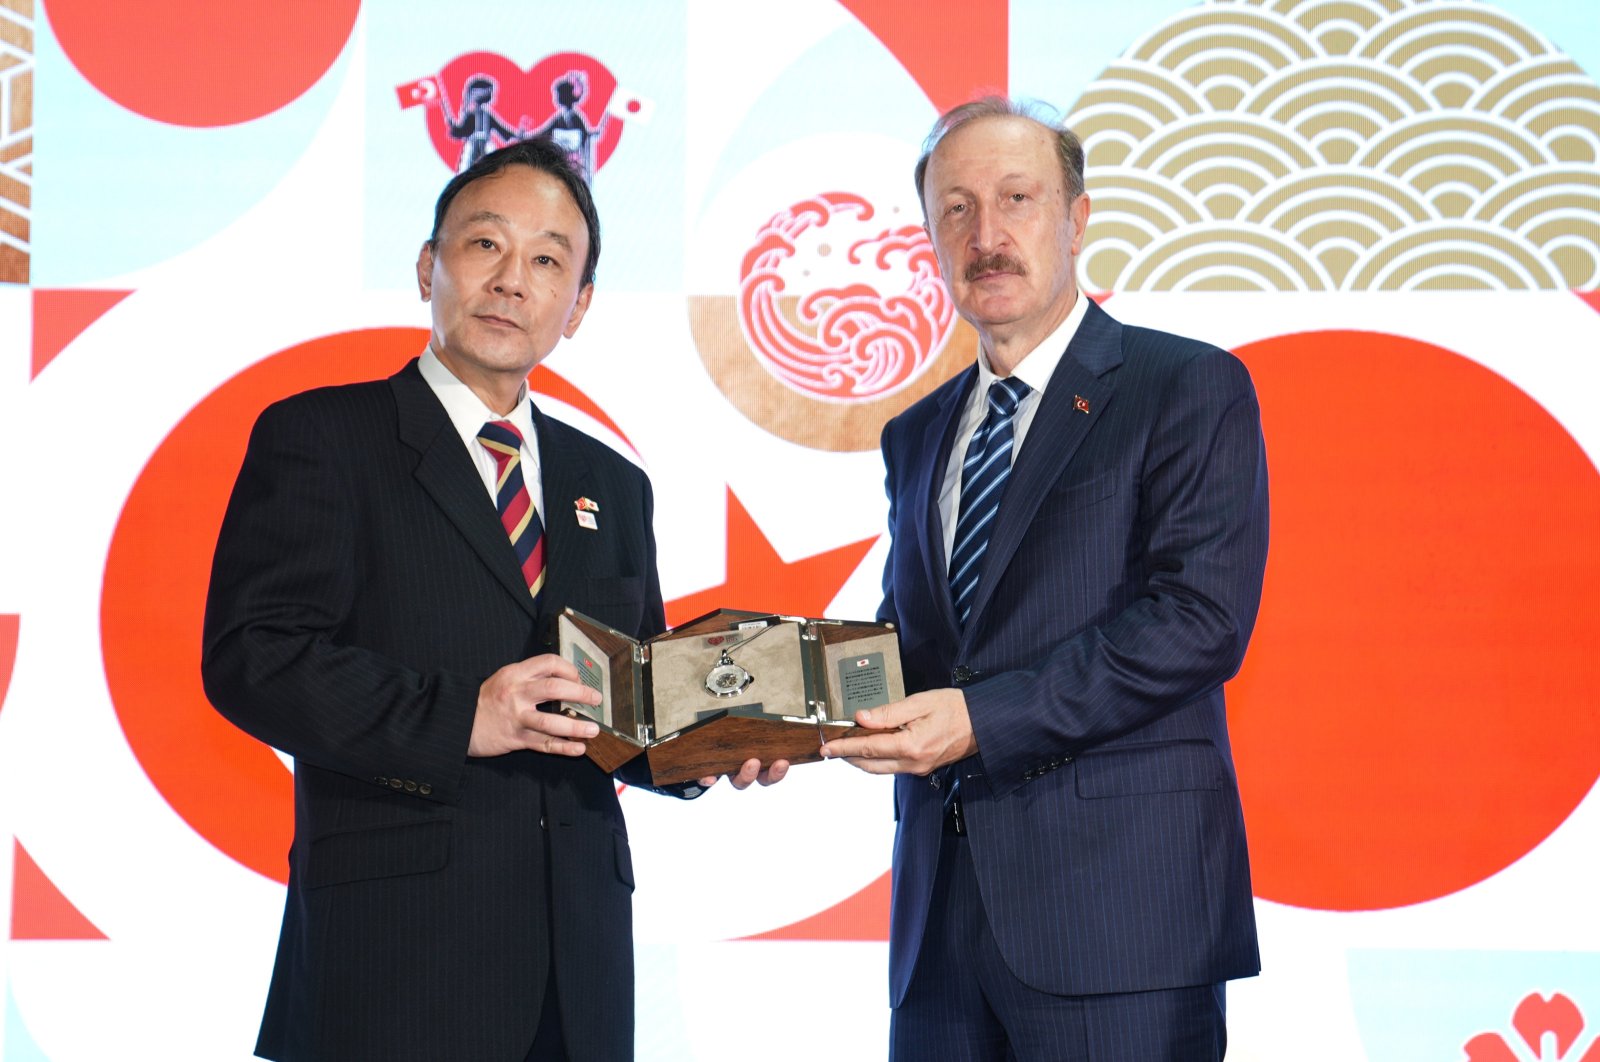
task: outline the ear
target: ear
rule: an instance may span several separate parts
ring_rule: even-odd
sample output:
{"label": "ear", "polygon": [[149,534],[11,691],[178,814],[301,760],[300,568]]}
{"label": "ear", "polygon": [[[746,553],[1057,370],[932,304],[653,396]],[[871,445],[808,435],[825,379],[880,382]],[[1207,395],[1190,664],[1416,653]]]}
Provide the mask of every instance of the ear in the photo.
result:
{"label": "ear", "polygon": [[581,288],[562,333],[564,338],[570,339],[575,333],[589,306],[593,292],[593,283],[588,283]]}
{"label": "ear", "polygon": [[417,279],[420,297],[423,302],[429,302],[431,297],[432,275],[434,260],[433,250],[428,241],[423,242],[416,265]]}
{"label": "ear", "polygon": [[1085,230],[1090,213],[1090,198],[1087,193],[1081,193],[1068,208],[1073,227],[1073,239],[1071,252],[1076,258],[1081,252]]}

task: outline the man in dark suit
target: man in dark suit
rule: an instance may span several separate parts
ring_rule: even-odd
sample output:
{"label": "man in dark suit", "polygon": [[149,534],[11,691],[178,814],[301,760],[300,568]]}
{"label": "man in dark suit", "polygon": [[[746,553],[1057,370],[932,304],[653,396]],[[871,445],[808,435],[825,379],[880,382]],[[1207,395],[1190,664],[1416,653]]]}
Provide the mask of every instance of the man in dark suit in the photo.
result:
{"label": "man in dark suit", "polygon": [[[257,1054],[297,1062],[633,1058],[632,865],[614,781],[582,756],[596,724],[539,709],[547,701],[598,702],[571,663],[551,653],[555,616],[567,605],[641,639],[664,629],[647,477],[609,448],[546,416],[529,402],[525,377],[561,338],[573,336],[589,305],[600,241],[589,188],[554,144],[530,140],[489,155],[445,186],[417,264],[418,285],[434,319],[428,349],[389,380],[306,392],[268,408],[258,420],[219,536],[206,612],[203,675],[212,703],[242,729],[295,757],[295,827],[286,911]],[[742,789],[758,776],[753,760],[733,780]],[[676,793],[691,797],[714,778]]]}
{"label": "man in dark suit", "polygon": [[897,817],[891,926],[892,1057],[910,1062],[993,1059],[1179,1062],[1220,1059],[1226,1046],[1223,982],[1259,971],[1243,819],[1228,739],[1221,686],[1240,666],[1259,602],[1267,542],[1266,469],[1256,396],[1245,368],[1228,352],[1188,339],[1120,324],[1079,292],[1073,272],[1089,211],[1078,139],[1001,98],[956,107],[938,121],[916,170],[929,233],[957,309],[981,337],[979,362],[889,423],[883,434],[892,539],[880,618],[898,624],[909,697],[858,717],[868,733],[830,743],[825,751],[874,773],[894,773]]}

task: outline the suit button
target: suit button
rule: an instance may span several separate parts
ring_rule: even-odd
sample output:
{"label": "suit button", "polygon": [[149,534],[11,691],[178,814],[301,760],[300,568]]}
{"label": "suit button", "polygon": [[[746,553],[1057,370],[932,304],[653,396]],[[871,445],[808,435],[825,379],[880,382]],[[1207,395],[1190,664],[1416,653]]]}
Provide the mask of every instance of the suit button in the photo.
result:
{"label": "suit button", "polygon": [[374,780],[379,786],[386,786],[388,783],[388,779],[383,776],[377,776]]}
{"label": "suit button", "polygon": [[398,778],[391,778],[388,783],[391,789],[398,790],[402,789],[404,782]]}
{"label": "suit button", "polygon": [[406,780],[404,783],[404,789],[408,792],[416,792],[417,788],[418,788],[417,783],[411,780]]}
{"label": "suit button", "polygon": [[419,785],[417,790],[420,795],[427,796],[431,794],[433,788],[428,784],[424,783]]}
{"label": "suit button", "polygon": [[952,672],[952,678],[953,684],[959,687],[964,685],[972,680],[974,673],[971,668],[965,665],[957,665]]}

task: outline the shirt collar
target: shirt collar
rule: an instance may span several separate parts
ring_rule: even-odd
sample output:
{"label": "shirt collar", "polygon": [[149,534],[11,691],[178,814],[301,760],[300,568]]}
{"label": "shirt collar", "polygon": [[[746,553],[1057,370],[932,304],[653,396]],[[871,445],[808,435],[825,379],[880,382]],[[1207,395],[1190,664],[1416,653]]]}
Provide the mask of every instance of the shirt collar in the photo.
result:
{"label": "shirt collar", "polygon": [[[1088,297],[1080,289],[1072,309],[1059,326],[1019,361],[1013,375],[1023,381],[1035,392],[1041,395],[1087,313]],[[988,363],[986,352],[979,346],[977,393],[986,394],[989,387],[997,377]]]}
{"label": "shirt collar", "polygon": [[442,404],[452,424],[465,443],[472,445],[483,425],[490,420],[509,420],[522,435],[526,446],[531,446],[534,430],[526,380],[519,390],[516,404],[509,414],[502,416],[491,409],[465,384],[459,380],[437,356],[430,345],[419,358],[419,371]]}

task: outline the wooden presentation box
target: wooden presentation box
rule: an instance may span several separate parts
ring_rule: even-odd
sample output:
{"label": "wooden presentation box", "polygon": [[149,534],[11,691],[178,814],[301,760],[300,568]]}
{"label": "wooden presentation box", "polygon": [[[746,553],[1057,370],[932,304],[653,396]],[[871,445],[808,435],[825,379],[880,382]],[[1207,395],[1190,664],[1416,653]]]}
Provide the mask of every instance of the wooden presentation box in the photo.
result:
{"label": "wooden presentation box", "polygon": [[559,652],[576,666],[583,682],[602,693],[599,706],[562,702],[563,712],[597,721],[601,732],[587,742],[589,758],[609,773],[643,753],[655,784],[668,784],[736,771],[749,758],[805,763],[820,759],[820,744],[854,728],[853,712],[902,699],[904,688],[897,636],[892,624],[802,618],[722,608],[641,643],[569,608],[559,618]]}

